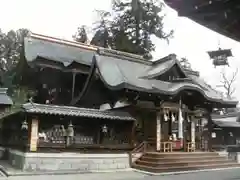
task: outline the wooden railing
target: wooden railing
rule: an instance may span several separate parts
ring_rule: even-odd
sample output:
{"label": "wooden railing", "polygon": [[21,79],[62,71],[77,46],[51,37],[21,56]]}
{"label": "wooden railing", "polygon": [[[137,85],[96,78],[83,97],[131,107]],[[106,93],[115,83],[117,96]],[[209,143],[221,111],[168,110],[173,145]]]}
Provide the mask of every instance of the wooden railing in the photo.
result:
{"label": "wooden railing", "polygon": [[39,152],[50,151],[50,150],[55,152],[56,151],[75,152],[104,152],[108,153],[113,151],[118,152],[124,151],[125,152],[130,150],[133,148],[131,144],[91,144],[78,144],[74,143],[67,146],[65,143],[61,143],[43,142],[39,142],[38,145],[38,150]]}
{"label": "wooden railing", "polygon": [[129,154],[129,163],[131,168],[132,166],[135,161],[136,160],[151,147],[151,143],[150,143],[147,141],[143,141],[143,142],[136,146]]}
{"label": "wooden railing", "polygon": [[146,147],[147,149],[146,145],[147,147],[146,141],[143,141],[143,142],[136,146],[133,150],[129,152],[129,164],[131,168],[133,164],[136,159],[139,158],[138,156],[140,152],[141,154],[145,152],[146,152]]}

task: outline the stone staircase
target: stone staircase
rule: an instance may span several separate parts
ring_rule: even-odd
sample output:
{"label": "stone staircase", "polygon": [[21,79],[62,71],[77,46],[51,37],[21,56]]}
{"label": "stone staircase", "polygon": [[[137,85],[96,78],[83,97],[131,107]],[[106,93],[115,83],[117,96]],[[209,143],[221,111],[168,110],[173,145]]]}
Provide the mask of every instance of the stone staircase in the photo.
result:
{"label": "stone staircase", "polygon": [[224,168],[235,167],[240,167],[240,164],[232,160],[227,159],[227,157],[220,156],[218,153],[214,152],[180,152],[164,153],[150,152],[146,152],[132,164],[132,168],[133,168],[144,171],[156,173],[174,172],[185,171],[199,170],[210,169]]}

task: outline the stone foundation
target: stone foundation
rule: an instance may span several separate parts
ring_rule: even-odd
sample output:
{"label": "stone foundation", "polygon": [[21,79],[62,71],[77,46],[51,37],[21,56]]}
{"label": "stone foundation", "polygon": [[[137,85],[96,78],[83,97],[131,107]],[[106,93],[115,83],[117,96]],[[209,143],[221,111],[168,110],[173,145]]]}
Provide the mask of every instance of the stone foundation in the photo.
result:
{"label": "stone foundation", "polygon": [[85,172],[98,171],[121,170],[129,169],[129,156],[127,153],[119,154],[91,154],[69,153],[24,153],[19,151],[13,150],[9,150],[9,163],[16,168],[26,171],[31,171],[29,172],[38,171],[79,171]]}

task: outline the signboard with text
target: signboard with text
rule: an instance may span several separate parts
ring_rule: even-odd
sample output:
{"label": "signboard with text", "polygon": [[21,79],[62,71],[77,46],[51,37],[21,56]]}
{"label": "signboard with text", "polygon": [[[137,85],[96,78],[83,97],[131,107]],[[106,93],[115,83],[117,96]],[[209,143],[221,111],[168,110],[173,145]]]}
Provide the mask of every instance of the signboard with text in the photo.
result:
{"label": "signboard with text", "polygon": [[31,125],[31,132],[30,147],[30,151],[37,151],[38,134],[38,121],[37,119],[33,119]]}

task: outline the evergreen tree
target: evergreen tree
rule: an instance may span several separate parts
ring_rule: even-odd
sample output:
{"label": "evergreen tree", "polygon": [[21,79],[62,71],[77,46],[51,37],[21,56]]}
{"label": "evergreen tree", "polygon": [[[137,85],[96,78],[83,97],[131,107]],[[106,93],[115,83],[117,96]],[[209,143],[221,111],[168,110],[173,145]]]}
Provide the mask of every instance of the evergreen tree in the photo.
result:
{"label": "evergreen tree", "polygon": [[107,48],[111,48],[112,46],[112,38],[110,34],[111,30],[111,23],[112,23],[109,19],[111,16],[112,15],[108,12],[101,10],[96,10],[97,14],[97,15],[99,18],[99,20],[95,22],[95,26],[93,29],[93,31],[97,31],[96,32],[93,37],[90,43],[90,44],[98,46]]}
{"label": "evergreen tree", "polygon": [[[171,36],[173,32],[168,33],[164,33],[163,28],[163,17],[159,15],[163,8],[163,4],[161,1],[147,0],[131,0],[127,1],[113,1],[113,10],[116,14],[113,21],[112,26],[113,37],[114,41],[112,42],[117,42],[125,40],[126,43],[122,44],[128,44],[128,52],[143,55],[149,53],[155,49],[155,47],[150,38],[151,35],[155,35],[159,38],[163,39],[168,40]],[[119,50],[123,48],[121,45],[115,44],[115,48]],[[122,34],[121,36],[118,34]]]}
{"label": "evergreen tree", "polygon": [[19,54],[23,53],[23,45],[24,37],[26,37],[29,32],[29,30],[25,29],[20,29],[16,31],[12,30],[8,31],[10,32],[4,33],[0,31],[0,45],[1,43],[0,52],[0,70],[1,74],[0,75],[2,79],[4,86],[10,88],[11,85],[12,87],[13,79],[16,74],[18,64],[20,63],[21,55]]}
{"label": "evergreen tree", "polygon": [[[29,90],[21,90],[24,88],[20,87],[21,85],[20,80],[22,79],[22,75],[27,72],[26,66],[25,65],[27,64],[25,59],[24,52],[24,37],[28,36],[29,30],[25,29],[18,29],[17,31],[11,30],[6,33],[5,33],[0,30],[0,70],[1,86],[8,88],[8,92],[12,97],[14,103],[17,103],[25,99],[25,95],[24,97],[23,94],[27,94]],[[29,82],[29,78],[28,76],[28,80]],[[25,64],[24,66],[22,65]]]}
{"label": "evergreen tree", "polygon": [[76,33],[75,34],[74,36],[73,34],[73,39],[78,42],[85,43],[87,43],[88,39],[88,38],[86,30],[86,26],[82,25],[84,26],[79,27]]}
{"label": "evergreen tree", "polygon": [[155,35],[157,37],[168,41],[174,32],[172,31],[166,34],[163,30],[163,16],[158,15],[163,10],[164,4],[159,0],[116,0],[113,2],[112,9],[113,13],[108,12],[104,11],[96,11],[99,19],[95,24],[96,26],[93,30],[96,32],[91,40],[91,44],[96,45],[102,47],[110,48],[122,51],[136,54],[143,55],[148,59],[152,58],[150,54],[155,48],[155,47],[151,40],[151,35]]}

